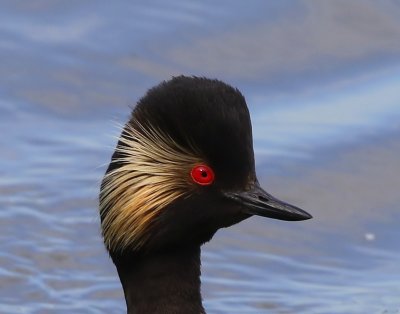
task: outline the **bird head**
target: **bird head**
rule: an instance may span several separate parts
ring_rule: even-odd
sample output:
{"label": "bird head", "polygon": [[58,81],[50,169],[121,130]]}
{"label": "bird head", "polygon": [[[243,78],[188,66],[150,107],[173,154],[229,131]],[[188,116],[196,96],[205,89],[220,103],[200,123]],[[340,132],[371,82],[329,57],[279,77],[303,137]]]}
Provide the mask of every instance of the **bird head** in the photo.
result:
{"label": "bird head", "polygon": [[203,78],[179,76],[150,89],[133,110],[131,117],[123,129],[111,161],[103,180],[100,193],[100,212],[104,241],[111,255],[120,254],[127,251],[146,252],[190,245],[200,245],[209,240],[219,228],[230,226],[253,215],[257,215],[284,220],[302,220],[312,218],[309,214],[298,208],[278,200],[259,187],[255,171],[250,115],[244,98],[238,90],[220,81]]}

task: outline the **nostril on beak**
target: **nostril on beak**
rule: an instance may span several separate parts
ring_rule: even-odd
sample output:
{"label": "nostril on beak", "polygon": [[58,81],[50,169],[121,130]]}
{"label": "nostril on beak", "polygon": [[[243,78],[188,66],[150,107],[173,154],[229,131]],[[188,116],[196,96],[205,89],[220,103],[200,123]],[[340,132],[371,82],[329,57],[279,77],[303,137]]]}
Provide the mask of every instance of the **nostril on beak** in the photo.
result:
{"label": "nostril on beak", "polygon": [[260,195],[257,196],[258,200],[260,200],[262,202],[266,202],[271,201],[269,199],[264,196]]}

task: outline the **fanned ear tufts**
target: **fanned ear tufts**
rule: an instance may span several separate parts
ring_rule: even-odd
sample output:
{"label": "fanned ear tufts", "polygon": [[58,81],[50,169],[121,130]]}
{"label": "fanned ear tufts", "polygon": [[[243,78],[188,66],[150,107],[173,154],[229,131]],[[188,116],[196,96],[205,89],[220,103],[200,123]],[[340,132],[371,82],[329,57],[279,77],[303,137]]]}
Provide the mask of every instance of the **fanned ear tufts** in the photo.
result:
{"label": "fanned ear tufts", "polygon": [[181,146],[165,133],[152,127],[145,127],[135,120],[126,125],[120,137],[116,150],[118,157],[112,161],[118,166],[109,171],[104,177],[100,193],[100,214],[102,218],[102,231],[106,247],[110,251],[119,252],[129,247],[135,250],[140,249],[151,235],[151,227],[155,219],[165,207],[177,199],[186,195],[193,191],[194,185],[190,179],[190,171],[193,166],[201,161],[195,148],[188,149]]}

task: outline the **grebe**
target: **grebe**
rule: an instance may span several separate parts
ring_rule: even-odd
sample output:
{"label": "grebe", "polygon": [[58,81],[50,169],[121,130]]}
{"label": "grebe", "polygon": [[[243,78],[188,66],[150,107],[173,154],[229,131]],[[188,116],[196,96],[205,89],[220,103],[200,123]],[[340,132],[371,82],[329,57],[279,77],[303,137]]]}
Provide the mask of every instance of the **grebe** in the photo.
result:
{"label": "grebe", "polygon": [[196,77],[178,76],[151,89],[139,100],[121,134],[114,153],[101,185],[100,194],[100,210],[102,233],[106,247],[117,269],[123,288],[127,305],[127,312],[148,314],[157,313],[204,313],[200,290],[200,246],[210,240],[218,229],[231,226],[253,215],[293,221],[311,219],[311,215],[296,207],[276,199],[261,188],[256,177],[250,116],[244,97],[238,90],[218,80]]}

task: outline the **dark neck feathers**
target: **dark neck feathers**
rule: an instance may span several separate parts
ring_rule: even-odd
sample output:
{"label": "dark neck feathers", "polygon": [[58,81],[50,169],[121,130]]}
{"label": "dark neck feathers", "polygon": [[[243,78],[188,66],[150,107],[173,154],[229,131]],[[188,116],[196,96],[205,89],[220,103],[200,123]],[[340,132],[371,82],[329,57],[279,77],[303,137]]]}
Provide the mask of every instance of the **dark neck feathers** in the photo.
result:
{"label": "dark neck feathers", "polygon": [[127,314],[153,314],[157,313],[174,314],[205,314],[202,304],[200,289],[200,247],[191,247],[183,249],[153,253],[148,253],[143,255],[135,254],[128,256],[113,258],[117,268],[124,291],[127,305]]}

